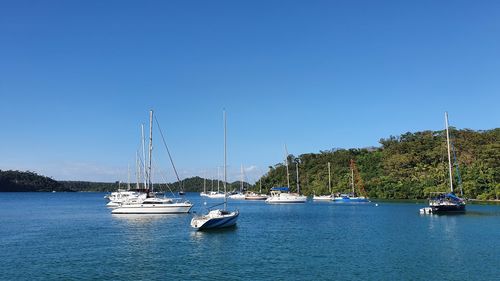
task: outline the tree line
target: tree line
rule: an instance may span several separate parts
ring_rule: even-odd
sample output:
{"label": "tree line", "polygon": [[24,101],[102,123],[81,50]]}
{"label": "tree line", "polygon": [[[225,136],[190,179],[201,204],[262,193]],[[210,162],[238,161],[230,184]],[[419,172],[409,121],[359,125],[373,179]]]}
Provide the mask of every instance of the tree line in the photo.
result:
{"label": "tree line", "polygon": [[[425,131],[413,133],[409,132],[398,136],[393,136],[380,140],[381,146],[376,148],[350,149],[334,149],[317,153],[310,153],[297,156],[289,155],[287,160],[290,168],[290,183],[292,190],[296,190],[295,164],[299,166],[299,182],[301,186],[301,192],[308,195],[315,194],[328,194],[332,192],[339,192],[344,193],[350,190],[351,173],[349,163],[353,158],[359,171],[359,177],[355,179],[355,186],[363,184],[367,194],[370,198],[395,199],[416,199],[427,198],[430,192],[449,191],[448,163],[445,130],[441,131]],[[482,131],[476,131],[468,129],[460,130],[450,127],[450,133],[452,137],[452,147],[453,177],[455,193],[459,194],[462,188],[464,197],[483,200],[488,199],[497,199],[500,195],[500,128]],[[286,186],[286,167],[283,162],[270,167],[268,171],[261,179],[264,187],[268,188],[275,186]],[[331,166],[331,189],[328,185],[328,162]],[[258,188],[257,184],[254,189]]]}
{"label": "tree line", "polygon": [[[344,149],[334,149],[296,156],[288,155],[287,159],[289,167],[291,188],[295,191],[297,183],[295,169],[297,164],[299,168],[299,182],[302,194],[328,194],[332,192],[349,193],[351,180],[350,161],[354,159],[359,175],[354,179],[355,186],[363,185],[367,196],[372,198],[391,199],[418,199],[427,198],[430,192],[449,191],[448,163],[445,131],[434,131],[410,132],[397,136],[392,136],[379,140],[381,147]],[[462,189],[464,197],[483,200],[490,199],[497,199],[500,195],[500,128],[477,131],[468,129],[458,130],[451,126],[452,145],[453,176],[455,192],[459,194]],[[30,171],[0,171],[0,191],[113,191],[119,188],[126,188],[128,184],[117,182],[112,183],[77,181],[57,181]],[[287,186],[286,170],[283,162],[270,167],[266,174],[253,185],[244,182],[244,190],[258,191],[261,183],[263,191],[275,186]],[[153,185],[157,191],[169,191],[176,192],[180,190],[195,192],[203,191],[204,179],[200,177],[191,177],[178,182]],[[227,191],[240,190],[240,181],[228,183]],[[217,189],[217,182],[207,178],[206,183],[208,191]],[[331,169],[331,186],[328,185],[328,162]],[[218,185],[223,189],[222,181]],[[131,183],[133,189],[136,183]]]}

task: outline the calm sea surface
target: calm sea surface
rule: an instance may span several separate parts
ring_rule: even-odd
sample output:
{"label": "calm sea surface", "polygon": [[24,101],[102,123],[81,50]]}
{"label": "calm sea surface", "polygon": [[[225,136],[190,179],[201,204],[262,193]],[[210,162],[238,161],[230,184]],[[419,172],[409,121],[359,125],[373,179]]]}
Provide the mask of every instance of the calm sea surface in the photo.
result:
{"label": "calm sea surface", "polygon": [[[215,232],[196,232],[188,226],[192,215],[112,215],[105,206],[104,193],[0,193],[0,279],[5,280],[441,280],[500,280],[500,205],[469,205],[467,214],[450,216],[419,215],[418,211],[424,204],[379,202],[379,207],[372,204],[349,205],[310,202],[299,205],[269,205],[256,201],[231,201],[230,208],[240,208],[240,217],[236,228]],[[188,194],[188,199],[195,203],[193,211],[203,211],[202,199],[196,194]]]}

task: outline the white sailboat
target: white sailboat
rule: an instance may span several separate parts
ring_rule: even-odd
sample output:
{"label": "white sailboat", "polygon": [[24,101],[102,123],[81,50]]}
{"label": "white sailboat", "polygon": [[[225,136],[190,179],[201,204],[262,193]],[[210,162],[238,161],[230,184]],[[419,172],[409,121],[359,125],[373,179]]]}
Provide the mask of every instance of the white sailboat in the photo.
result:
{"label": "white sailboat", "polygon": [[200,194],[200,196],[204,197],[208,196],[208,194],[206,188],[206,174],[205,172],[204,177],[203,190]]}
{"label": "white sailboat", "polygon": [[147,192],[145,197],[143,200],[125,201],[117,208],[112,211],[112,214],[165,214],[184,213],[188,213],[193,205],[188,201],[181,201],[168,198],[158,198],[154,195],[151,175],[152,153],[153,145],[152,147],[153,113],[151,109],[150,114],[150,125],[149,148],[149,163],[147,175]]}
{"label": "white sailboat", "polygon": [[265,202],[269,204],[277,204],[300,203],[305,203],[308,197],[300,195],[299,175],[298,164],[296,162],[297,186],[297,193],[291,193],[290,189],[290,185],[288,165],[288,152],[285,144],[285,161],[287,177],[287,187],[275,187],[271,188],[270,197],[267,198]]}
{"label": "white sailboat", "polygon": [[[122,203],[127,202],[136,202],[146,199],[146,194],[144,189],[140,189],[139,184],[139,176],[137,172],[136,182],[136,186],[135,190],[132,190],[130,184],[130,165],[128,168],[128,179],[127,190],[123,190],[119,188],[116,192],[112,192],[111,194],[105,197],[110,201],[106,205],[106,207],[111,208],[115,208],[119,207]],[[140,169],[138,164],[137,153],[136,154],[136,169]]]}
{"label": "white sailboat", "polygon": [[231,194],[228,196],[230,199],[237,200],[243,200],[245,199],[245,195],[243,192],[244,186],[244,180],[243,165],[241,165],[241,174],[240,185],[240,189],[238,192]]}
{"label": "white sailboat", "polygon": [[223,181],[224,189],[224,209],[217,209],[209,211],[206,215],[192,217],[194,218],[191,221],[191,226],[199,230],[216,229],[234,226],[237,222],[237,219],[239,215],[239,210],[231,211],[227,211],[227,189],[226,185],[227,181],[226,162],[227,162],[226,143],[226,115],[225,110],[223,114],[224,124],[224,183]]}
{"label": "white sailboat", "polygon": [[218,199],[223,198],[225,197],[225,193],[220,192],[220,174],[219,165],[217,168],[217,191],[213,191],[213,189],[209,194],[208,192],[207,197],[214,199]]}
{"label": "white sailboat", "polygon": [[333,197],[331,187],[331,175],[330,162],[328,162],[328,173],[329,177],[328,186],[329,187],[330,195],[315,195],[313,196],[313,200],[318,201],[331,201]]}
{"label": "white sailboat", "polygon": [[267,194],[263,194],[262,191],[262,176],[259,181],[260,182],[260,186],[259,193],[251,192],[247,193],[245,196],[245,200],[265,200],[268,198]]}

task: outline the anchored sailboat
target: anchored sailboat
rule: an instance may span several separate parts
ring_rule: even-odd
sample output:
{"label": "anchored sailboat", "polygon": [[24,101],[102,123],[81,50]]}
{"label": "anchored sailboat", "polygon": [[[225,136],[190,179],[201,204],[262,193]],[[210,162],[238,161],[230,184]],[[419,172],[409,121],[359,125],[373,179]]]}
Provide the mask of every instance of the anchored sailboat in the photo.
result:
{"label": "anchored sailboat", "polygon": [[240,186],[240,190],[237,192],[233,193],[228,196],[230,199],[237,200],[244,200],[245,198],[245,194],[243,193],[244,187],[244,174],[243,163],[241,166],[241,173]]}
{"label": "anchored sailboat", "polygon": [[331,165],[329,161],[328,164],[328,186],[330,194],[328,195],[315,195],[313,196],[313,200],[318,201],[331,201],[333,198],[331,187]]}
{"label": "anchored sailboat", "polygon": [[262,193],[262,176],[259,181],[260,186],[259,191],[259,193],[251,192],[247,193],[245,196],[245,200],[265,200],[269,197],[267,195]]}
{"label": "anchored sailboat", "polygon": [[[239,215],[239,210],[231,211],[227,211],[227,171],[226,164],[227,160],[226,145],[226,115],[225,110],[223,114],[224,124],[224,179],[223,183],[224,187],[224,209],[217,209],[209,211],[206,215],[199,216],[195,216],[191,221],[191,226],[199,230],[216,229],[234,226],[237,222],[237,219]],[[214,207],[218,205],[212,206]]]}
{"label": "anchored sailboat", "polygon": [[287,178],[287,187],[274,187],[270,190],[271,196],[267,198],[265,202],[271,204],[277,204],[300,203],[305,203],[308,197],[300,195],[299,174],[298,163],[296,163],[297,187],[297,193],[291,193],[290,186],[289,172],[288,165],[288,152],[285,144],[285,162]]}
{"label": "anchored sailboat", "polygon": [[448,164],[448,169],[450,189],[450,193],[442,192],[432,192],[429,201],[429,207],[424,208],[420,209],[420,213],[425,214],[430,214],[435,213],[439,214],[452,213],[461,213],[465,212],[465,208],[466,204],[464,200],[456,195],[454,194],[453,178],[451,157],[450,140],[449,133],[448,114],[449,113],[445,112],[445,116],[446,138],[447,142]]}
{"label": "anchored sailboat", "polygon": [[213,187],[211,192],[207,194],[207,197],[214,199],[220,198],[224,198],[225,196],[225,191],[224,193],[220,192],[220,172],[219,168],[220,168],[218,165],[217,170],[217,191],[213,191]]}
{"label": "anchored sailboat", "polygon": [[120,206],[112,211],[113,214],[163,214],[184,213],[188,213],[193,205],[188,201],[179,201],[168,198],[161,198],[155,197],[151,176],[152,152],[153,146],[152,144],[153,136],[152,132],[153,128],[153,112],[151,109],[150,114],[150,125],[149,148],[149,164],[147,173],[147,191],[145,199],[130,202],[126,201],[120,204]]}
{"label": "anchored sailboat", "polygon": [[[351,174],[351,183],[352,191],[351,193],[334,195],[332,200],[335,202],[358,203],[360,203],[369,202],[368,198],[359,194],[359,193],[364,194],[365,194],[361,179],[357,170],[355,163],[353,159],[352,158],[350,162]],[[356,192],[355,179],[356,175],[358,180],[358,184],[357,188],[359,192],[360,193]]]}

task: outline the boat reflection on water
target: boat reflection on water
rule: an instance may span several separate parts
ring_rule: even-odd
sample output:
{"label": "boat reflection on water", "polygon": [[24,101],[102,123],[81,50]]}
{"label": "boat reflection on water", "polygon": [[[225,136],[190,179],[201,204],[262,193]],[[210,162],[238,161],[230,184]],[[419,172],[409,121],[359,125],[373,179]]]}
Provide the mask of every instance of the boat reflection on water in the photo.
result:
{"label": "boat reflection on water", "polygon": [[121,221],[134,225],[149,224],[157,221],[164,220],[175,220],[181,218],[185,218],[185,215],[179,214],[112,214],[113,219],[115,219],[119,221]]}

